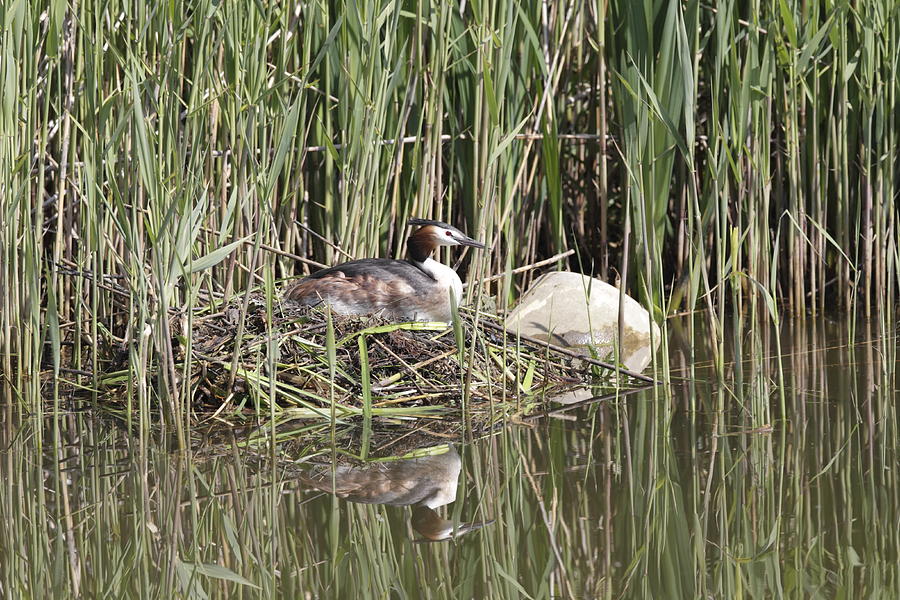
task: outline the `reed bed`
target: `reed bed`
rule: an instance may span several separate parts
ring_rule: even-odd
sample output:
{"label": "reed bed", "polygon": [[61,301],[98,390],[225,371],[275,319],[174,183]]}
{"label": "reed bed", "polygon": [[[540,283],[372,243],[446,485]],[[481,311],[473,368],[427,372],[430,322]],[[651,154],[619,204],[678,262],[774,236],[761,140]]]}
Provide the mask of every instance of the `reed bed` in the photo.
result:
{"label": "reed bed", "polygon": [[[660,317],[675,310],[706,308],[719,323],[726,307],[765,311],[770,304],[800,316],[834,307],[871,315],[894,308],[897,295],[896,177],[898,10],[890,1],[819,4],[752,1],[708,5],[677,1],[554,3],[495,0],[483,3],[175,2],[163,7],[87,0],[69,3],[9,2],[0,7],[3,101],[0,105],[0,351],[6,388],[41,397],[38,370],[88,372],[104,339],[127,343],[136,399],[146,406],[160,389],[186,407],[191,391],[165,365],[173,365],[169,311],[193,306],[201,294],[222,293],[227,300],[257,285],[272,295],[281,278],[351,257],[402,254],[405,221],[409,215],[447,219],[488,242],[491,251],[462,266],[475,281],[574,248],[567,266],[618,281]],[[469,300],[488,294],[502,311],[533,277],[528,273],[470,286]],[[79,378],[82,385],[97,386],[100,373]]]}

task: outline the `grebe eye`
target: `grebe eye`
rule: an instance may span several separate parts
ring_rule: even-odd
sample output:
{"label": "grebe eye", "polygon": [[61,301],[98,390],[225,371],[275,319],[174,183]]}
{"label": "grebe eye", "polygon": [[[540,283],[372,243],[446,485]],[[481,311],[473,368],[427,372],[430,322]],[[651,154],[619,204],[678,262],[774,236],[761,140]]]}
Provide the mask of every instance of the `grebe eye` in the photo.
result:
{"label": "grebe eye", "polygon": [[445,235],[449,237],[452,237],[452,232],[450,231],[445,231]]}

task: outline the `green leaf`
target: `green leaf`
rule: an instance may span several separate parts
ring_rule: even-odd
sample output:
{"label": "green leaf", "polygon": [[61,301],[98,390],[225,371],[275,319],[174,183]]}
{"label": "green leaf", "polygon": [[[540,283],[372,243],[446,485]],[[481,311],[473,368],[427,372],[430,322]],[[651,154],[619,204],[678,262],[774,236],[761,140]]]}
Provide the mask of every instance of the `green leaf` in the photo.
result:
{"label": "green leaf", "polygon": [[248,235],[243,238],[212,251],[204,256],[194,260],[191,265],[191,273],[198,272],[212,267],[218,264],[223,260],[234,250],[240,245],[244,243],[250,236]]}
{"label": "green leaf", "polygon": [[301,102],[295,101],[288,114],[283,127],[273,162],[269,170],[269,177],[267,193],[270,193],[277,181],[279,175],[284,165],[288,151],[294,146],[293,142],[296,134]]}
{"label": "green leaf", "polygon": [[444,331],[447,327],[447,323],[435,321],[431,322],[421,321],[423,322],[414,322],[389,324],[370,327],[347,335],[335,344],[337,348],[341,347],[349,341],[359,336],[388,333],[399,330],[418,331]]}
{"label": "green leaf", "polygon": [[533,385],[536,368],[536,362],[533,360],[529,360],[529,365],[523,378],[522,383],[522,391],[525,393],[530,393]]}
{"label": "green leaf", "polygon": [[807,43],[801,53],[797,63],[797,69],[799,73],[805,73],[813,54],[818,51],[825,36],[830,31],[834,21],[834,12],[832,14]]}
{"label": "green leaf", "polygon": [[253,583],[244,577],[223,566],[215,564],[189,563],[182,563],[184,567],[197,573],[214,578],[232,582],[251,587],[257,589],[261,587]]}
{"label": "green leaf", "polygon": [[532,118],[531,114],[528,114],[516,125],[514,129],[501,140],[493,150],[490,155],[488,162],[488,164],[493,164],[513,141],[523,128],[526,122]]}

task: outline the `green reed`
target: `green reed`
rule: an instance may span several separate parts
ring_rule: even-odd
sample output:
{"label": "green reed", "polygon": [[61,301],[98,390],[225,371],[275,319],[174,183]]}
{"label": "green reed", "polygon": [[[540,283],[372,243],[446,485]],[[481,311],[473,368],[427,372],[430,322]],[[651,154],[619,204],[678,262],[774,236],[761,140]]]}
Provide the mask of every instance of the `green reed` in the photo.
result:
{"label": "green reed", "polygon": [[[2,472],[0,587],[6,595],[177,597],[368,596],[491,597],[808,596],[897,596],[897,432],[894,321],[898,267],[896,188],[900,14],[893,2],[699,1],[585,2],[235,2],[9,2],[0,5],[0,381]],[[268,324],[281,280],[346,258],[402,253],[407,216],[445,218],[492,248],[467,264],[470,282],[574,248],[571,265],[621,283],[660,319],[677,310],[704,310],[704,326],[664,326],[665,339],[684,331],[689,354],[663,346],[657,376],[688,376],[688,383],[588,410],[589,428],[512,429],[467,451],[461,499],[448,510],[460,518],[497,518],[499,523],[455,544],[411,545],[402,508],[345,505],[335,498],[308,498],[277,468],[252,469],[238,453],[257,443],[271,460],[291,436],[272,427],[265,442],[235,442],[231,453],[194,463],[190,370],[192,308],[238,299],[246,312],[251,287],[265,291]],[[137,435],[42,402],[63,379],[91,390],[113,375],[128,387],[119,416]],[[275,348],[270,345],[251,381],[262,422],[309,416],[301,395],[278,381]],[[782,358],[784,316],[820,314],[834,308],[881,319],[846,325],[838,351],[816,350],[827,336],[820,321],[793,326],[798,352]],[[332,377],[325,405],[331,417],[308,427],[333,443],[351,429],[335,399],[336,341],[332,330],[324,352]],[[468,288],[468,299],[510,305],[533,277],[528,273]],[[31,413],[51,413],[52,428],[14,416],[8,397]],[[366,416],[404,419],[403,409],[366,405]],[[179,372],[173,339],[187,343],[188,360]],[[108,374],[110,354],[122,357],[120,372]]]}
{"label": "green reed", "polygon": [[[0,8],[3,30],[0,176],[3,307],[0,326],[5,385],[37,395],[41,364],[85,385],[96,385],[110,344],[126,349],[139,403],[159,394],[175,425],[191,397],[174,367],[169,315],[202,302],[221,301],[265,281],[270,294],[282,279],[310,268],[298,258],[326,264],[356,256],[403,253],[404,220],[411,215],[446,219],[489,241],[492,251],[468,266],[470,274],[499,273],[574,246],[582,268],[608,278],[616,275],[660,317],[673,310],[707,308],[716,319],[764,291],[798,316],[836,306],[871,315],[895,305],[898,256],[895,189],[898,11],[888,1],[808,6],[799,2],[609,2],[553,4],[499,0],[477,3],[307,2],[290,8],[277,3],[176,2],[163,9],[117,1],[109,3],[11,2]],[[476,287],[507,305],[532,277],[527,274]]]}

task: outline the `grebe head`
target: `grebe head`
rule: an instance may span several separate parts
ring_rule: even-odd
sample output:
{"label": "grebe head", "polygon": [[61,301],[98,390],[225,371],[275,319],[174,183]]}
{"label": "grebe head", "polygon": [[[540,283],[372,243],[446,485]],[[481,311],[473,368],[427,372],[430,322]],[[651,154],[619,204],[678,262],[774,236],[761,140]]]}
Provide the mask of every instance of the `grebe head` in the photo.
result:
{"label": "grebe head", "polygon": [[484,249],[486,245],[469,237],[458,229],[448,224],[438,221],[415,218],[408,220],[408,225],[417,225],[422,226],[410,238],[410,242],[420,244],[424,246],[453,246],[461,245]]}

